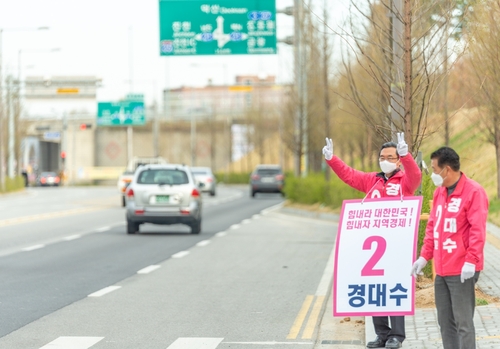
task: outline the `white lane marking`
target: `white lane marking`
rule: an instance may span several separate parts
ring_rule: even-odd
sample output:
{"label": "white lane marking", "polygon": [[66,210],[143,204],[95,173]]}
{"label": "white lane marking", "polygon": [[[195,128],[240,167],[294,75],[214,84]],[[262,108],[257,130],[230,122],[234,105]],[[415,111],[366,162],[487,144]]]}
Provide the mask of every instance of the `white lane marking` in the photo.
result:
{"label": "white lane marking", "polygon": [[266,215],[271,212],[280,209],[284,204],[285,203],[282,203],[275,205],[261,211],[262,216],[263,215]]}
{"label": "white lane marking", "polygon": [[230,225],[230,229],[234,230],[240,228],[240,224],[235,224],[231,226]]}
{"label": "white lane marking", "polygon": [[138,271],[137,274],[146,274],[150,273],[155,270],[161,267],[159,266],[161,265],[151,265],[149,266],[144,268]]}
{"label": "white lane marking", "polygon": [[171,256],[173,258],[181,258],[189,254],[189,251],[182,251],[180,252],[179,252]]}
{"label": "white lane marking", "polygon": [[102,340],[105,337],[60,337],[55,340],[51,342],[40,348],[41,349],[87,349],[91,347],[95,344]]}
{"label": "white lane marking", "polygon": [[329,257],[321,279],[319,284],[315,295],[318,296],[326,296],[332,282],[334,267],[334,261],[335,243]]}
{"label": "white lane marking", "polygon": [[215,236],[220,237],[222,237],[227,235],[227,233],[223,231],[224,232],[219,232],[215,234]]}
{"label": "white lane marking", "polygon": [[100,297],[104,295],[114,291],[121,288],[121,286],[110,286],[102,289],[87,296],[90,297]]}
{"label": "white lane marking", "polygon": [[22,251],[26,251],[27,252],[43,248],[44,247],[46,246],[43,244],[37,244],[39,245],[34,245],[29,247],[23,248]]}
{"label": "white lane marking", "polygon": [[202,247],[206,246],[212,242],[209,240],[204,240],[199,242],[195,245],[201,247]]}
{"label": "white lane marking", "polygon": [[249,219],[245,219],[240,223],[244,224],[248,224],[252,221]]}
{"label": "white lane marking", "polygon": [[166,349],[215,349],[221,343],[224,338],[184,338],[180,337]]}
{"label": "white lane marking", "polygon": [[[282,342],[270,341],[268,342],[224,342],[224,344],[234,344],[253,345],[264,345],[268,346],[277,345],[309,345],[309,346],[313,344],[312,342]],[[171,348],[166,348],[169,349]]]}
{"label": "white lane marking", "polygon": [[107,231],[111,229],[111,227],[107,226],[105,227],[103,227],[96,229],[96,232],[103,232]]}
{"label": "white lane marking", "polygon": [[262,216],[258,214],[255,214],[251,217],[254,219],[260,219],[261,217]]}
{"label": "white lane marking", "polygon": [[72,235],[64,238],[63,240],[68,241],[70,241],[81,238],[81,235],[75,234],[77,235]]}

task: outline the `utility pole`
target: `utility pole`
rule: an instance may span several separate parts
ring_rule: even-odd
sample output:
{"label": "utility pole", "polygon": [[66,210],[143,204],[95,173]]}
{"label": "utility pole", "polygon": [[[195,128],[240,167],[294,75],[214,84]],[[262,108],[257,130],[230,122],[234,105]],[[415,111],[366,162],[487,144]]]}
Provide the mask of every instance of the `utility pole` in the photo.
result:
{"label": "utility pole", "polygon": [[14,100],[13,96],[14,92],[14,85],[12,76],[9,75],[7,79],[8,113],[8,129],[9,133],[8,144],[8,177],[13,179],[15,174],[14,171],[14,164],[15,160],[14,145],[15,141],[14,132],[14,107],[13,109]]}
{"label": "utility pole", "polygon": [[2,35],[4,29],[0,28],[0,191],[5,191],[4,161],[5,157],[4,152],[4,129],[3,124],[5,111],[3,99],[3,89],[2,58],[3,60],[2,53]]}
{"label": "utility pole", "polygon": [[295,176],[301,176],[302,154],[303,149],[302,142],[303,141],[302,134],[303,128],[302,120],[303,116],[302,109],[302,64],[302,49],[301,51],[302,41],[301,37],[302,29],[301,16],[302,0],[293,0],[294,33],[293,48],[295,72],[295,88],[297,92],[297,97],[298,101],[296,110],[295,123]]}
{"label": "utility pole", "polygon": [[[324,101],[325,113],[324,111],[325,131],[326,135],[328,136],[330,132],[330,115],[331,105],[330,101],[329,80],[329,66],[330,54],[328,46],[328,37],[327,33],[328,25],[327,23],[328,21],[327,0],[324,0],[323,5],[323,15],[324,19],[323,34],[323,75]],[[325,179],[329,182],[331,172],[327,168],[325,172]]]}
{"label": "utility pole", "polygon": [[[133,29],[131,25],[129,28],[129,88],[129,92],[133,94],[133,36]],[[133,156],[133,127],[129,125],[127,128],[127,147],[128,163],[131,163]]]}
{"label": "utility pole", "polygon": [[307,83],[307,48],[304,30],[305,20],[305,16],[303,0],[299,1],[300,6],[299,10],[300,26],[300,39],[299,43],[300,57],[300,72],[301,76],[300,93],[301,103],[302,137],[303,137],[302,141],[304,158],[304,162],[302,174],[302,177],[307,177],[309,165],[308,132],[308,106]]}
{"label": "utility pole", "polygon": [[191,166],[196,166],[196,120],[193,112],[191,112],[191,126],[190,139],[191,159]]}
{"label": "utility pole", "polygon": [[153,141],[154,157],[159,157],[159,130],[158,117],[157,104],[156,99],[153,103],[153,112],[154,116],[153,127]]}
{"label": "utility pole", "polygon": [[[393,55],[392,59],[393,63],[392,70],[391,93],[390,105],[391,119],[391,137],[392,141],[397,141],[396,134],[398,131],[397,127],[402,124],[401,122],[405,114],[404,107],[403,90],[404,92],[404,70],[403,51],[404,43],[403,39],[404,27],[402,19],[403,13],[403,0],[392,0],[392,43]],[[407,137],[411,136],[409,133]]]}

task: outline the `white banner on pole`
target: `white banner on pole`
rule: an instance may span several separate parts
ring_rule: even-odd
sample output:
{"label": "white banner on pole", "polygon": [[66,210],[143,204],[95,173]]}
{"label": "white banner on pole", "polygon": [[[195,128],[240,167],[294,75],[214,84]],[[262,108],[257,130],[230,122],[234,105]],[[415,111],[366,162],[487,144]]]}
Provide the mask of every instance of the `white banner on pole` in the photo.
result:
{"label": "white banner on pole", "polygon": [[336,243],[334,272],[333,297],[334,316],[394,316],[414,314],[415,279],[410,275],[411,267],[416,255],[419,220],[422,202],[421,196],[406,198],[389,198],[358,200],[347,200],[343,202]]}

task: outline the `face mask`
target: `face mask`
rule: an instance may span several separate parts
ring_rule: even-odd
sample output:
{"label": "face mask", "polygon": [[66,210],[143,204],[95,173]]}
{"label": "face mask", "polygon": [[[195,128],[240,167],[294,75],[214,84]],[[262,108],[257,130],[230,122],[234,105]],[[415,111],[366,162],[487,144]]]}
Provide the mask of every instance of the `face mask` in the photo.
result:
{"label": "face mask", "polygon": [[440,174],[441,174],[444,169],[438,174],[434,173],[431,174],[431,178],[435,186],[439,187],[443,185],[444,179]]}
{"label": "face mask", "polygon": [[396,170],[397,166],[396,163],[393,163],[386,160],[379,162],[379,163],[381,170],[386,174],[392,173],[392,172]]}

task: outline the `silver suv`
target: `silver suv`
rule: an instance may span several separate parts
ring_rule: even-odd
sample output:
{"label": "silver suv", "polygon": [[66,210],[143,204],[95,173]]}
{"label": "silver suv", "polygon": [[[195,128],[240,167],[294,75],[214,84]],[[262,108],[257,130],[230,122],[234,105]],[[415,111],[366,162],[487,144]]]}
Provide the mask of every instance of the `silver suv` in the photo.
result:
{"label": "silver suv", "polygon": [[191,233],[199,234],[201,230],[202,199],[198,188],[189,167],[183,165],[169,164],[153,164],[138,167],[131,183],[128,187],[126,193],[127,198],[126,205],[127,233],[133,234],[139,231],[140,224],[145,223],[161,224],[165,225],[174,224],[185,224],[191,227]]}

